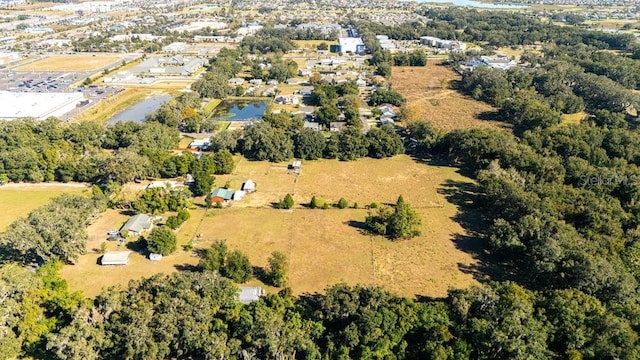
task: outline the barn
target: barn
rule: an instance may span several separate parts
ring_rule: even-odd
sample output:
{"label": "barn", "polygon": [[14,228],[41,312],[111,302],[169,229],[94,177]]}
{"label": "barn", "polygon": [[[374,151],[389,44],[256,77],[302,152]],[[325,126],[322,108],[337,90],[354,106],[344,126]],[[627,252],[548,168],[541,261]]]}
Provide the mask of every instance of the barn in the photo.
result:
{"label": "barn", "polygon": [[224,188],[217,188],[217,189],[213,191],[210,195],[211,201],[213,203],[224,203],[232,199],[234,192],[235,191]]}
{"label": "barn", "polygon": [[101,259],[100,264],[105,266],[108,265],[127,265],[129,261],[129,256],[131,252],[129,251],[111,251],[104,254]]}

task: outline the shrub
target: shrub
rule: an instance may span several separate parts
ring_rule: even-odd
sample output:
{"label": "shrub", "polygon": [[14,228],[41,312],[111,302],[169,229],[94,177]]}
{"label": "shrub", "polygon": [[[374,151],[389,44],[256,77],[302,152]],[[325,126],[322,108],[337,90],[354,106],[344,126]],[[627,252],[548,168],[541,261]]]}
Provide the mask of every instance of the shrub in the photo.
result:
{"label": "shrub", "polygon": [[278,204],[278,208],[281,209],[292,209],[295,203],[291,195],[290,194],[286,194],[286,195]]}
{"label": "shrub", "polygon": [[344,198],[340,198],[336,205],[339,209],[344,209],[348,207],[348,203],[346,199]]}

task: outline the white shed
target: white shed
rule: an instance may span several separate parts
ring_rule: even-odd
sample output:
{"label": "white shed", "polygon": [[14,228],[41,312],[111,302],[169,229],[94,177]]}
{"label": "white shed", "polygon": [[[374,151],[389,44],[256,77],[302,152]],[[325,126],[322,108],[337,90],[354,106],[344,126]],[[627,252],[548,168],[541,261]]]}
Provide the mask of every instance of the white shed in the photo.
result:
{"label": "white shed", "polygon": [[101,261],[101,265],[127,265],[129,260],[130,251],[113,251],[109,252],[106,252],[102,257]]}
{"label": "white shed", "polygon": [[256,187],[255,182],[250,179],[249,178],[243,185],[241,189],[247,193],[252,192],[254,192]]}
{"label": "white shed", "polygon": [[159,261],[161,260],[163,256],[160,254],[154,253],[150,253],[149,256],[149,260],[152,261]]}
{"label": "white shed", "polygon": [[238,190],[234,192],[232,199],[237,201],[238,200],[242,200],[242,199],[245,195],[246,194],[245,191],[241,190]]}

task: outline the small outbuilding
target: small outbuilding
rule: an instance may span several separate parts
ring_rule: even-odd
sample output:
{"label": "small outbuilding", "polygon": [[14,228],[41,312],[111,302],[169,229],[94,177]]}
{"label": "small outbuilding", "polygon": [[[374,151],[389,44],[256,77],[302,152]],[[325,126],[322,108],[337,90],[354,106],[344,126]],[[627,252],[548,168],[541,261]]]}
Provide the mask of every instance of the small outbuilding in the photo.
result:
{"label": "small outbuilding", "polygon": [[254,301],[258,300],[265,295],[265,290],[260,287],[239,287],[239,301],[244,304],[248,304]]}
{"label": "small outbuilding", "polygon": [[163,257],[162,254],[152,253],[150,253],[149,256],[149,260],[154,261],[160,261],[162,258]]}
{"label": "small outbuilding", "polygon": [[130,251],[111,251],[105,253],[102,257],[100,262],[102,266],[111,265],[127,265],[129,260]]}
{"label": "small outbuilding", "polygon": [[241,190],[236,190],[238,191],[235,191],[232,198],[234,201],[241,200],[245,195],[246,194],[245,191]]}
{"label": "small outbuilding", "polygon": [[247,180],[247,181],[243,183],[242,188],[243,191],[247,193],[254,192],[256,188],[255,182],[250,179]]}

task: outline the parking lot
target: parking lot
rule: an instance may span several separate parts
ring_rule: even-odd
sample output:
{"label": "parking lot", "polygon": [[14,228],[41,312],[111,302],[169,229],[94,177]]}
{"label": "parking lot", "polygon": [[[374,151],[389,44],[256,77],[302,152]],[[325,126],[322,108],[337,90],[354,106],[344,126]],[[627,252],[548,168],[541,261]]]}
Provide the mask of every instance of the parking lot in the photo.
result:
{"label": "parking lot", "polygon": [[59,92],[82,92],[88,101],[84,102],[68,113],[60,117],[61,120],[68,120],[90,107],[104,99],[113,96],[124,89],[119,87],[94,85],[74,87],[72,85],[76,84],[92,74],[94,72],[44,72],[40,71],[36,72],[17,72],[10,69],[2,69],[0,72],[0,90],[4,90],[14,92],[48,93]]}

